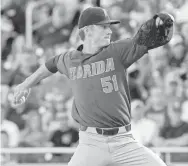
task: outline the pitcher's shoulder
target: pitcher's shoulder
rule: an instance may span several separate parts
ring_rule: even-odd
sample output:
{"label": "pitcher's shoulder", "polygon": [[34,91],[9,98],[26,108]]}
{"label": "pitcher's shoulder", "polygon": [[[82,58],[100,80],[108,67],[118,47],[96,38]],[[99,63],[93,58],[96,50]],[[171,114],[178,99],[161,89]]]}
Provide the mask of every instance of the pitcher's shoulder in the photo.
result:
{"label": "pitcher's shoulder", "polygon": [[77,58],[81,55],[81,51],[77,48],[78,49],[72,49],[68,51],[67,50],[66,56],[72,60],[73,59]]}
{"label": "pitcher's shoulder", "polygon": [[111,44],[115,46],[115,45],[122,44],[128,44],[132,43],[132,38],[124,38],[126,39],[122,39],[111,42]]}
{"label": "pitcher's shoulder", "polygon": [[133,43],[134,45],[132,38],[124,38],[126,39],[122,39],[115,41],[111,42],[110,47],[112,49],[121,51],[119,50],[124,49],[125,49],[125,50],[132,47]]}

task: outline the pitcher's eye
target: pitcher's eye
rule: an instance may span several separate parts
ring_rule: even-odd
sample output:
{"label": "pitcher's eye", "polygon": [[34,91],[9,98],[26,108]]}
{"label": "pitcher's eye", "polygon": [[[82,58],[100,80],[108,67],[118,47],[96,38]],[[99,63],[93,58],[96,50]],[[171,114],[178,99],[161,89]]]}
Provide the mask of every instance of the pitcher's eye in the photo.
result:
{"label": "pitcher's eye", "polygon": [[103,28],[106,29],[108,27],[105,25],[103,25]]}
{"label": "pitcher's eye", "polygon": [[100,26],[104,29],[106,29],[110,27],[110,24],[105,24]]}

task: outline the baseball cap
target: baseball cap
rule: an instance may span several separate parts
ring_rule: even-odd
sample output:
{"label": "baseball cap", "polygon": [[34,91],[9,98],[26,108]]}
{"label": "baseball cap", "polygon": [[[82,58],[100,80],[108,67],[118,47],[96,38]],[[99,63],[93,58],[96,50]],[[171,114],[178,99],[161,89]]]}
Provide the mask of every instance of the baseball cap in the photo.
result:
{"label": "baseball cap", "polygon": [[92,25],[96,25],[111,24],[117,24],[121,22],[118,20],[110,20],[110,19],[105,9],[104,9],[100,7],[90,7],[88,8],[83,11],[82,12],[79,18],[78,24],[78,28],[80,29],[86,26]]}

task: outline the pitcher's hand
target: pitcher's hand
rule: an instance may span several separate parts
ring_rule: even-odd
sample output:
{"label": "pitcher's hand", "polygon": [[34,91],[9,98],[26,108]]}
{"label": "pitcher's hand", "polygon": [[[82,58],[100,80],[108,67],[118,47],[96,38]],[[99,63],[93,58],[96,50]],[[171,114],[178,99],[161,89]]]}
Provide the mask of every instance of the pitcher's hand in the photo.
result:
{"label": "pitcher's hand", "polygon": [[13,101],[14,99],[13,103],[14,105],[18,105],[23,104],[26,100],[30,92],[30,87],[29,89],[25,88],[23,84],[20,84],[16,86],[14,90],[14,97]]}
{"label": "pitcher's hand", "polygon": [[156,22],[155,22],[157,29],[159,26],[163,26],[164,24],[165,27],[169,27],[169,29],[172,25],[173,26],[174,21],[174,17],[172,15],[165,13],[167,14],[161,13],[157,14],[154,16]]}

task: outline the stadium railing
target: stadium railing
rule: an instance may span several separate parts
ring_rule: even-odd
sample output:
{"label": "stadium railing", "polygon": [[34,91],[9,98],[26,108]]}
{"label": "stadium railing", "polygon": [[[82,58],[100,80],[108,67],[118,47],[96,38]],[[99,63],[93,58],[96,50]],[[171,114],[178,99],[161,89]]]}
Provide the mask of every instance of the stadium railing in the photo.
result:
{"label": "stadium railing", "polygon": [[[54,154],[54,153],[63,154],[72,154],[74,153],[76,148],[56,148],[46,147],[42,148],[36,147],[38,148],[1,148],[1,154],[39,154],[45,154],[49,153]],[[156,154],[160,155],[164,154],[164,160],[167,165],[174,166],[183,166],[188,165],[188,162],[172,162],[171,158],[171,154],[176,153],[177,155],[183,153],[187,155],[187,159],[188,157],[188,148],[186,147],[156,147],[150,149],[156,153]],[[41,163],[39,164],[35,163],[35,166],[49,166],[47,165],[56,166],[61,165],[63,166],[62,163],[49,163],[51,164],[44,163],[46,164]],[[20,166],[30,166],[33,164],[29,164],[24,163],[20,164],[18,165]],[[64,163],[64,165],[67,165],[67,163]]]}
{"label": "stadium railing", "polygon": [[34,9],[35,9],[44,5],[48,4],[50,2],[46,1],[30,1],[27,6],[26,9],[25,15],[26,23],[25,22],[26,28],[25,38],[26,40],[26,47],[28,48],[32,48],[33,44],[33,30],[35,30],[41,27],[41,26],[46,24],[51,21],[51,17],[49,17],[49,19],[45,22],[39,23],[41,22],[33,24],[33,13]]}

